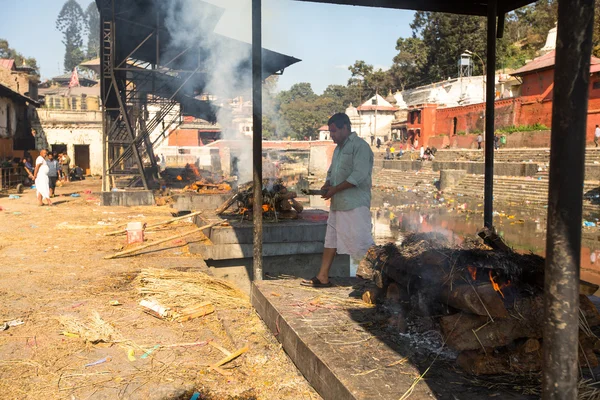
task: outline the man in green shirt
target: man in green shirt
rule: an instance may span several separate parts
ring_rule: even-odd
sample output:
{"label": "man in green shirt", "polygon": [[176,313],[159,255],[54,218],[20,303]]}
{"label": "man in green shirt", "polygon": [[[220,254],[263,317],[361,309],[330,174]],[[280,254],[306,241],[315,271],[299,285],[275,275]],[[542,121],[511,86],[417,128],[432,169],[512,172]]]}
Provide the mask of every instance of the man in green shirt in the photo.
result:
{"label": "man in green shirt", "polygon": [[347,254],[356,258],[362,258],[373,244],[371,216],[370,211],[373,161],[373,153],[368,143],[351,130],[351,124],[348,116],[343,113],[338,113],[329,118],[328,125],[332,140],[337,144],[327,175],[325,185],[321,188],[324,194],[323,198],[331,202],[321,266],[317,275],[313,278],[302,282],[304,286],[321,287],[330,287],[329,272],[336,254]]}

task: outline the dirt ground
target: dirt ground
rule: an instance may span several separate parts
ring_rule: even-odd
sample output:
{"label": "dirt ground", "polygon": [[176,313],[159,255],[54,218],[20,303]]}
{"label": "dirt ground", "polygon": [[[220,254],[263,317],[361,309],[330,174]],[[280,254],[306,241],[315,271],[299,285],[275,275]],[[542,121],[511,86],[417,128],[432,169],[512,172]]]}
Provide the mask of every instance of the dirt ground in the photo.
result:
{"label": "dirt ground", "polygon": [[[99,203],[100,179],[92,179],[81,182],[72,182],[58,189],[54,207],[37,207],[34,190],[28,190],[16,200],[0,194],[0,324],[18,319],[25,323],[0,331],[0,392],[3,399],[189,399],[197,391],[202,399],[316,399],[320,398],[296,369],[251,306],[218,306],[215,313],[186,322],[164,321],[144,313],[139,305],[141,298],[136,279],[143,268],[175,269],[179,271],[208,271],[203,260],[187,251],[187,242],[202,239],[197,235],[165,243],[139,256],[107,260],[103,258],[127,247],[125,236],[103,236],[131,221],[158,222],[172,217],[169,207],[102,207]],[[91,343],[69,332],[62,321],[66,319],[86,324],[95,317],[115,334],[109,343]],[[191,222],[185,221],[159,231],[147,233],[146,240],[153,241],[192,229]],[[250,346],[248,351],[224,366],[222,373],[211,370],[209,366],[246,345]],[[108,361],[90,367],[85,365],[103,359]],[[118,300],[119,306],[110,305]]]}

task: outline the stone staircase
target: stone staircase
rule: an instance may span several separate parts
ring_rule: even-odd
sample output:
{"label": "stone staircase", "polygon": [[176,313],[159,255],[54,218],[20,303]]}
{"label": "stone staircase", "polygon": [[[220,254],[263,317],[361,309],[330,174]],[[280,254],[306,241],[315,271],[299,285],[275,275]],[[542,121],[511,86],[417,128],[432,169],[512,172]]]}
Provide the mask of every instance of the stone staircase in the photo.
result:
{"label": "stone staircase", "polygon": [[[494,200],[506,202],[541,204],[547,204],[548,198],[548,179],[509,177],[494,177]],[[466,175],[456,186],[446,191],[452,194],[479,198],[483,199],[484,175]],[[600,181],[584,181],[583,193],[585,193],[599,187]],[[599,213],[600,209],[599,205],[593,205],[589,200],[584,200],[584,211]]]}
{"label": "stone staircase", "polygon": [[[495,151],[495,155],[494,160],[498,162],[531,162],[544,165],[549,163],[550,153],[550,149],[545,148],[533,149],[521,148],[523,149],[502,149]],[[441,149],[436,154],[436,160],[441,161],[469,161],[480,162],[484,161],[484,150],[479,150]],[[600,148],[588,147],[586,150],[586,155],[585,164],[600,164]],[[410,159],[410,154],[405,154],[402,159]]]}
{"label": "stone staircase", "polygon": [[420,171],[402,171],[398,170],[382,169],[374,173],[373,178],[373,184],[375,187],[388,188],[396,188],[405,186],[412,188],[427,184],[432,185],[439,177],[439,172],[435,172],[430,169],[428,170],[425,168]]}

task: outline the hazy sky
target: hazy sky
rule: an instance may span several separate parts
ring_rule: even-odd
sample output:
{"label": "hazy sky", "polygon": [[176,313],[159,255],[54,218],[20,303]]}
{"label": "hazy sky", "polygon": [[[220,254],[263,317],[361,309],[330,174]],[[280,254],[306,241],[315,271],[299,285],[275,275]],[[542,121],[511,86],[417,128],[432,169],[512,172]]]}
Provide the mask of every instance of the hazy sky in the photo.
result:
{"label": "hazy sky", "polygon": [[[285,0],[263,0],[263,47],[293,56],[302,60],[285,71],[279,82],[279,89],[286,89],[296,82],[310,82],[318,94],[329,84],[345,84],[350,76],[347,67],[359,59],[383,68],[390,67],[394,54],[396,38],[409,36],[413,12],[361,7],[326,5]],[[64,73],[63,68],[64,47],[61,35],[55,28],[55,20],[65,0],[0,0],[2,19],[0,26],[0,37],[8,40],[11,46],[26,56],[36,58],[40,66],[43,80]],[[250,0],[206,0],[227,9],[216,28],[217,32],[247,42],[251,41]],[[91,1],[78,0],[84,10]]]}

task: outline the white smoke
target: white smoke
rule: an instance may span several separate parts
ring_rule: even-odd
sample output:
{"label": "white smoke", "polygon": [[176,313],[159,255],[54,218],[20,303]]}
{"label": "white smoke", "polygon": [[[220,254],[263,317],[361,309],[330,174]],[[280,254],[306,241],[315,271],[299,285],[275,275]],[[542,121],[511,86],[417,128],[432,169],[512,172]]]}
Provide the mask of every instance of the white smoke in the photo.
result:
{"label": "white smoke", "polygon": [[199,71],[206,74],[205,92],[214,97],[214,101],[218,107],[217,120],[221,127],[223,139],[237,142],[230,150],[231,158],[238,158],[239,181],[244,182],[252,179],[252,145],[250,140],[244,137],[233,122],[233,117],[227,100],[241,95],[245,99],[251,99],[251,58],[251,47],[234,41],[224,41],[222,36],[215,35],[214,30],[221,18],[226,17],[228,36],[238,39],[245,38],[244,42],[251,43],[251,0],[232,0],[212,1],[215,5],[196,0],[157,0],[156,4],[165,9],[167,17],[165,21],[166,27],[172,37],[171,45],[178,49],[192,47],[197,47],[203,56],[201,63],[203,69]]}

